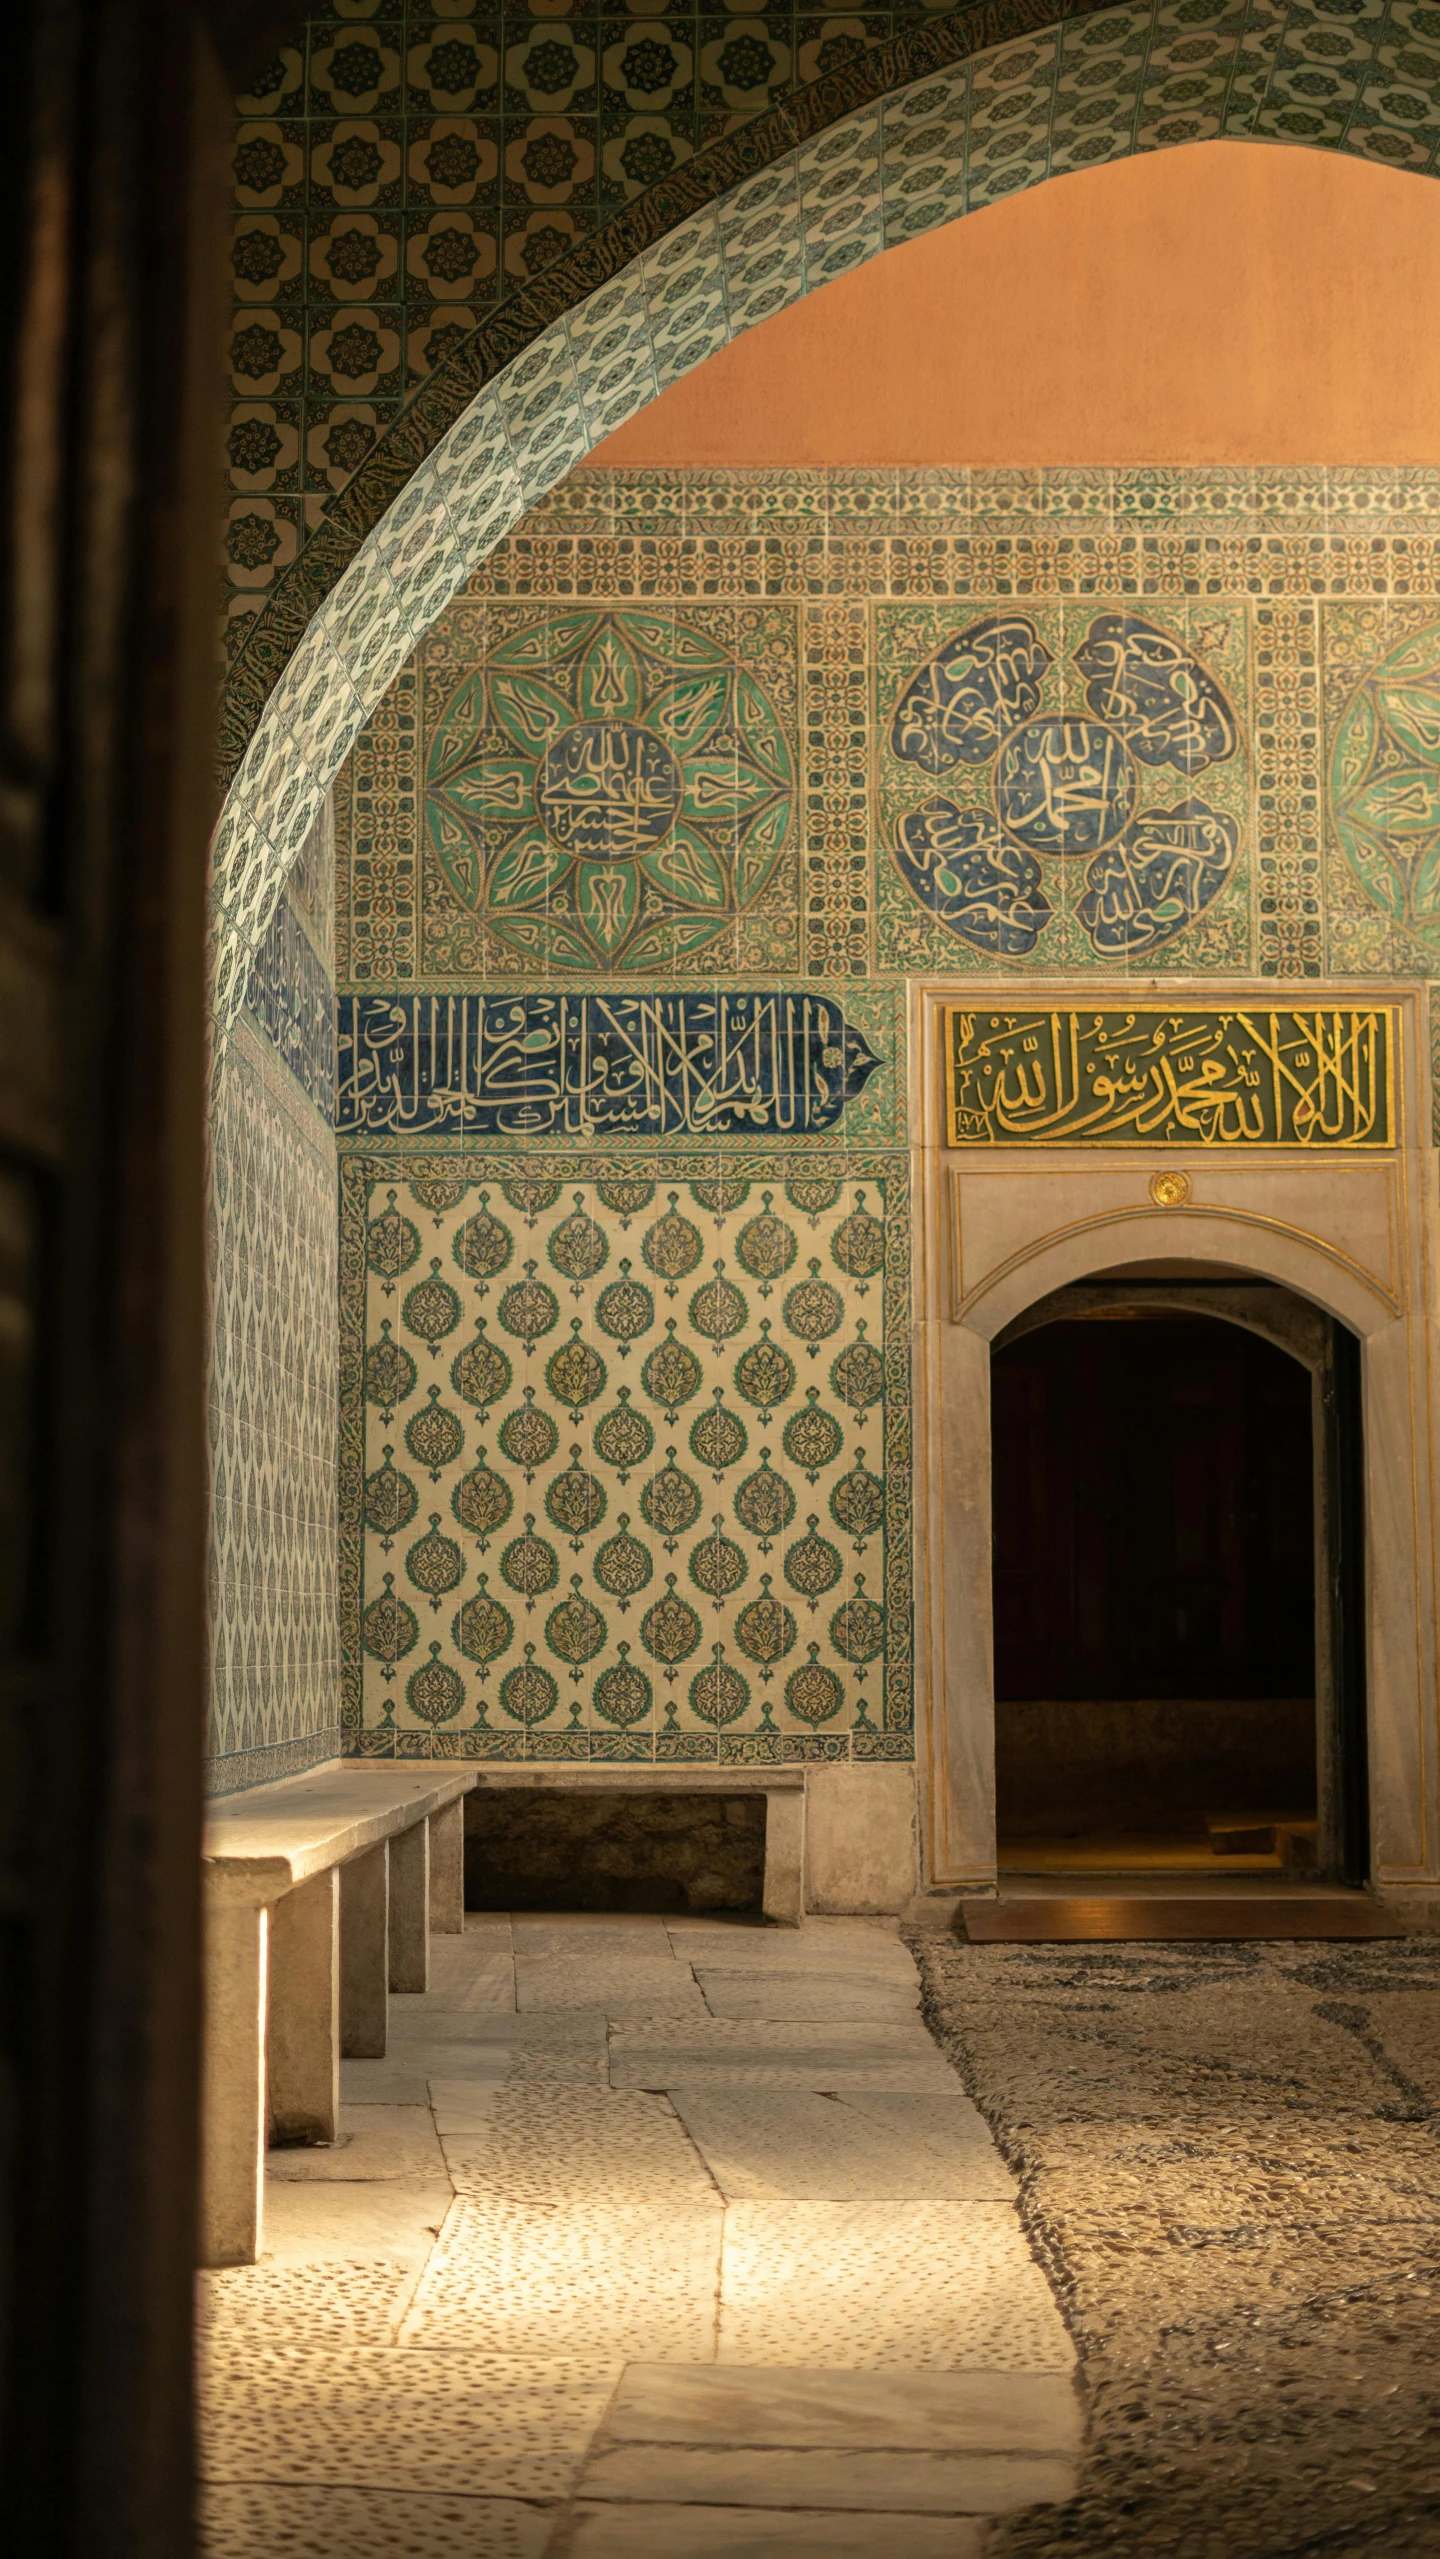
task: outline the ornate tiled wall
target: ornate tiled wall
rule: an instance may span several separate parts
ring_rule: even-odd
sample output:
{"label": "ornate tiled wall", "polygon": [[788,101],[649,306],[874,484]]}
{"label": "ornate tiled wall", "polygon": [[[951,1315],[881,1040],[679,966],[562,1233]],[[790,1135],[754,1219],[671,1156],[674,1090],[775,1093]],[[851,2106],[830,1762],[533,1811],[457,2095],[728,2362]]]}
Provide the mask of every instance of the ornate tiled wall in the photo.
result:
{"label": "ornate tiled wall", "polygon": [[[888,984],[921,969],[1293,975],[1431,969],[1440,910],[1422,853],[1435,823],[1428,707],[1401,717],[1400,696],[1433,703],[1440,671],[1440,473],[1397,471],[577,472],[533,510],[440,618],[362,732],[340,785],[342,852],[337,961],[342,988],[493,983],[558,970],[571,982],[797,970],[805,982]],[[675,740],[655,760],[652,828],[673,801],[682,834],[717,734],[730,741],[723,789],[745,802],[713,875],[697,852],[689,889],[653,846],[637,850],[632,908],[586,919],[585,895],[624,865],[561,843],[545,814],[547,737],[578,732],[606,680],[618,684],[616,728]],[[1376,817],[1378,769],[1418,776],[1418,795]],[[1097,797],[1096,811],[1067,820],[1040,805],[1057,787]],[[686,668],[664,700],[653,667],[683,646]],[[702,725],[693,737],[676,727],[686,686]],[[1056,780],[1069,747],[1097,776]],[[1041,759],[1020,770],[1019,731]]]}
{"label": "ornate tiled wall", "polygon": [[1140,990],[1273,978],[1292,1004],[1319,978],[1428,974],[1440,959],[1440,473],[584,472],[534,510],[439,619],[357,741],[337,794],[338,1119],[343,1183],[341,1568],[347,1748],[505,1757],[899,1757],[911,1753],[906,986],[913,975],[1047,977]]}
{"label": "ornate tiled wall", "polygon": [[[1227,9],[1221,0],[1091,9],[1049,28],[1043,7],[967,29],[952,0],[899,0],[857,12],[700,10],[645,0],[605,13],[564,0],[536,0],[502,14],[473,0],[404,7],[381,0],[330,0],[273,59],[239,103],[235,155],[232,501],[227,546],[237,644],[269,592],[410,401],[504,305],[715,146],[805,91],[807,133],[968,53],[943,91],[927,82],[892,138],[888,236],[899,237],[1050,174],[1223,131],[1346,149],[1397,167],[1429,169],[1440,141],[1438,26],[1424,0],[1392,0],[1391,7]],[[793,147],[798,128],[761,125],[733,182]],[[571,304],[614,271],[614,259],[562,289]],[[917,46],[919,31],[954,14],[961,23]],[[622,253],[650,243],[653,221]],[[669,223],[693,208],[676,195]]]}
{"label": "ornate tiled wall", "polygon": [[[1140,0],[1071,9],[1067,0],[1008,0],[1005,10],[896,7],[851,18],[693,16],[634,8],[610,20],[549,0],[504,21],[465,0],[410,14],[371,0],[333,0],[242,103],[237,155],[234,495],[226,540],[234,648],[221,722],[223,769],[233,781],[213,854],[211,985],[221,1051],[287,870],[367,714],[490,544],[656,392],[747,328],[884,249],[1052,176],[1215,135],[1302,143],[1421,173],[1440,152],[1440,15],[1424,0],[1234,9],[1224,0]],[[1347,514],[1349,493],[1333,482],[1321,507],[1303,490],[1297,515]],[[1300,529],[1285,493],[1278,530]]]}
{"label": "ornate tiled wall", "polygon": [[208,1783],[218,1793],[292,1772],[334,1754],[338,1745],[339,1675],[336,1573],[336,1396],[333,910],[334,848],[328,814],[311,836],[251,972],[245,1006],[216,1082],[211,1121],[210,1222],[211,1337],[209,1399],[212,1502],[210,1561],[211,1723]]}

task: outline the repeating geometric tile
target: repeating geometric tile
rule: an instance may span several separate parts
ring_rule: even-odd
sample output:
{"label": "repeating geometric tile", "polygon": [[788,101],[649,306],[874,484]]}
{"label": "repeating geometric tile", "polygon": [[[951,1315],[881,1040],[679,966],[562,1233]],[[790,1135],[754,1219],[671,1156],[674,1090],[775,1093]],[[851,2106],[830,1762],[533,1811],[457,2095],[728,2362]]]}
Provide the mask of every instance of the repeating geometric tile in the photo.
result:
{"label": "repeating geometric tile", "polygon": [[[417,750],[428,773],[438,756],[449,774],[463,751],[474,775],[477,743],[511,726],[510,763],[522,754],[507,693],[495,707],[517,644],[534,655],[534,671],[573,698],[607,644],[644,677],[634,721],[653,739],[670,690],[669,631],[714,673],[752,686],[750,711],[729,691],[693,741],[676,741],[684,772],[714,773],[713,755],[738,751],[753,765],[753,736],[769,743],[775,775],[783,765],[782,825],[763,867],[747,851],[756,835],[711,825],[710,906],[699,906],[645,864],[616,866],[593,896],[598,900],[619,880],[639,880],[628,919],[617,929],[610,909],[608,939],[597,938],[579,907],[584,868],[576,862],[556,878],[537,867],[535,887],[501,902],[491,894],[500,842],[489,841],[484,887],[460,873],[452,847],[458,820],[450,791],[428,797],[417,846],[419,907],[406,913],[419,953],[409,966],[430,978],[523,975],[586,966],[609,973],[628,967],[673,973],[793,969],[799,961],[799,828],[795,821],[798,683],[795,608],[770,603],[760,611],[710,603],[615,617],[606,635],[585,614],[555,615],[548,543],[542,535],[527,554],[542,572],[527,583],[548,600],[509,605],[477,601],[474,588],[433,626],[421,651]],[[463,860],[473,858],[475,826],[468,814],[459,820]],[[756,830],[769,825],[769,806],[752,807]]]}
{"label": "repeating geometric tile", "polygon": [[338,1382],[333,1104],[333,832],[327,814],[304,847],[246,988],[246,1013],[215,1078],[210,1125],[209,1229],[210,1323],[208,1406],[211,1479],[210,1614],[211,1782],[218,1791],[288,1772],[336,1751],[339,1715],[335,1429]]}
{"label": "repeating geometric tile", "polygon": [[375,1753],[542,1759],[770,1760],[845,1757],[866,1740],[904,1757],[912,1746],[907,1195],[903,1157],[670,1153],[589,1162],[580,1178],[563,1156],[461,1154],[444,1145],[428,1155],[346,1156],[342,1183],[340,1536],[347,1746]]}

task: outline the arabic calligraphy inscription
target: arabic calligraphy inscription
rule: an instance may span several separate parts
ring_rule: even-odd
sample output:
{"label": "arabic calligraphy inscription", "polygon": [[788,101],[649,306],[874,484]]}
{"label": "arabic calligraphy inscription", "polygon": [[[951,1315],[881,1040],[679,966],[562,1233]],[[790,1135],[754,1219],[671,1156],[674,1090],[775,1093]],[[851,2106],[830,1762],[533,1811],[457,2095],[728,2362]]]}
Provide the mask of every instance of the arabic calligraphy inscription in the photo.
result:
{"label": "arabic calligraphy inscription", "polygon": [[502,953],[542,971],[674,968],[704,950],[725,962],[724,943],[776,882],[791,834],[796,795],[795,759],[782,707],[786,671],[783,633],[747,631],[739,647],[669,612],[594,610],[492,617],[479,643],[484,657],[455,684],[442,633],[426,653],[426,744],[423,819],[428,852],[447,893],[440,903],[474,919]]}
{"label": "arabic calligraphy inscription", "polygon": [[[1060,958],[1064,941],[1077,959],[1136,959],[1171,943],[1213,905],[1234,875],[1240,845],[1244,782],[1237,717],[1214,672],[1177,636],[1126,610],[1094,614],[1081,640],[1064,654],[1062,626],[1048,647],[1037,620],[1020,613],[984,616],[949,638],[902,687],[887,726],[891,842],[898,872],[923,905],[962,941],[987,954],[1023,958],[1048,934],[1047,958]],[[900,772],[915,767],[930,775],[953,774],[950,788],[916,805],[896,805]],[[1167,806],[1166,769],[1192,785],[1187,796]],[[1089,864],[1077,898],[1068,874],[1078,860]],[[1214,768],[1235,767],[1217,793]],[[983,766],[985,798],[973,798]],[[1204,797],[1192,786],[1207,775]]]}
{"label": "arabic calligraphy inscription", "polygon": [[382,1136],[647,1138],[815,1133],[833,1126],[882,1062],[835,1002],[809,993],[670,992],[639,995],[352,995],[339,998],[337,1126],[341,1133]]}
{"label": "arabic calligraphy inscription", "polygon": [[1014,1145],[1382,1147],[1395,1143],[1393,1084],[1395,1021],[1390,1008],[1161,1008],[990,1011],[956,1005],[946,1008],[948,1139],[953,1146]]}

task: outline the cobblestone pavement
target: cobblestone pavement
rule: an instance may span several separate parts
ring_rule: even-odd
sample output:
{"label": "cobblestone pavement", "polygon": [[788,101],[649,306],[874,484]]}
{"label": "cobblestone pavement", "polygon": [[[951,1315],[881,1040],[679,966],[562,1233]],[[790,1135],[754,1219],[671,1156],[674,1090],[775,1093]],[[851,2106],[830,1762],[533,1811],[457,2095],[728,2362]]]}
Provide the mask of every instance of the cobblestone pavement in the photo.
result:
{"label": "cobblestone pavement", "polygon": [[993,2526],[988,2559],[1047,2559],[1054,2553],[1174,2559],[1427,2559],[1440,2545],[1440,1944],[1421,1940],[1359,1945],[974,1947],[918,1938],[927,2014],[1020,2180],[1022,2215],[1079,2351],[1089,2445],[1076,2497]]}
{"label": "cobblestone pavement", "polygon": [[463,1938],[435,1940],[431,1991],[391,2000],[388,2058],[345,2065],[341,2141],[270,2154],[263,2261],[202,2283],[205,2547],[210,2559],[733,2559],[805,2552],[840,2559],[979,2559],[994,2518],[1073,2496],[1079,2438],[1072,2345],[1020,2223],[1016,2180],[920,2016],[917,1969],[892,1923],[814,1919],[795,1931],[702,1920],[471,1917]]}

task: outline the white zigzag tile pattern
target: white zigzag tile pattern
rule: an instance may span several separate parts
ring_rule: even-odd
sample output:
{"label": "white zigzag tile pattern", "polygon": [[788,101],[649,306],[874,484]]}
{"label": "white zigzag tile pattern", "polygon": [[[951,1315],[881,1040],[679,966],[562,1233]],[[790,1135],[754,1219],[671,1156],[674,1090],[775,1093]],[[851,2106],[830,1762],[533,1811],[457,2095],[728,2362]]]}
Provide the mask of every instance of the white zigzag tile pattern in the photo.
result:
{"label": "white zigzag tile pattern", "polygon": [[[338,1750],[339,1672],[336,1566],[336,1178],[334,1129],[302,1091],[256,1023],[247,1016],[237,1028],[217,1079],[212,1103],[208,1246],[210,1283],[209,1431],[212,1499],[209,1564],[211,1725],[209,1782],[218,1793],[307,1765]],[[319,829],[297,886],[313,933],[330,944],[333,844],[327,823]]]}

